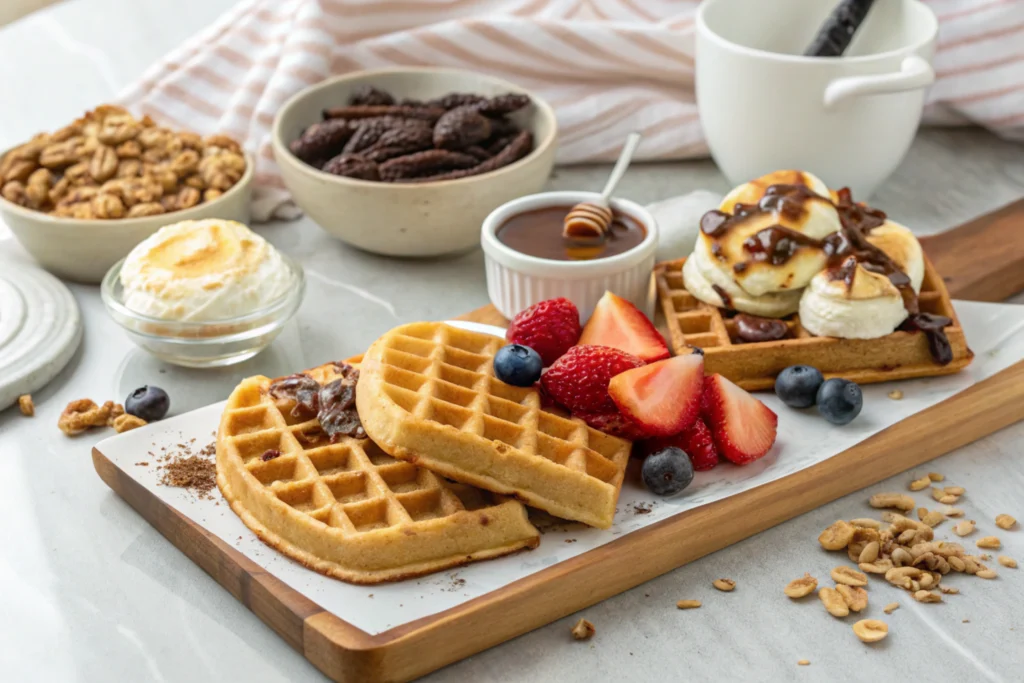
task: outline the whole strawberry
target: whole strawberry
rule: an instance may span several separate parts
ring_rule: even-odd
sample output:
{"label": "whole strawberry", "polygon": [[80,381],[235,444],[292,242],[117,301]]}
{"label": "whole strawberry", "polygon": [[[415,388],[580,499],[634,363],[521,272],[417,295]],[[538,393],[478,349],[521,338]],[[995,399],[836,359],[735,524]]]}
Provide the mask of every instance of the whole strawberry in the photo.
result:
{"label": "whole strawberry", "polygon": [[591,427],[607,434],[631,441],[645,440],[648,436],[640,426],[618,411],[613,412],[597,413],[577,412],[572,415],[581,419]]}
{"label": "whole strawberry", "polygon": [[578,310],[572,302],[564,298],[557,298],[540,302],[522,311],[513,318],[506,334],[507,342],[531,347],[541,356],[544,366],[550,366],[580,339],[581,329]]}
{"label": "whole strawberry", "polygon": [[608,347],[588,345],[571,347],[541,376],[541,383],[546,392],[557,402],[574,413],[597,414],[619,412],[607,391],[611,378],[627,370],[643,366],[644,362],[631,354]]}

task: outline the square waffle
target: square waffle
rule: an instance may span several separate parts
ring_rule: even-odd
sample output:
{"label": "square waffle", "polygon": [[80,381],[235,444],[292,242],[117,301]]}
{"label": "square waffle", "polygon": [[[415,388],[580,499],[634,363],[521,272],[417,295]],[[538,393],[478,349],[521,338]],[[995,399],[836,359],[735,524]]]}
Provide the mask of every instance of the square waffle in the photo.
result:
{"label": "square waffle", "polygon": [[959,323],[942,279],[929,261],[925,258],[925,273],[919,298],[920,311],[945,316],[954,321],[945,330],[953,352],[953,361],[943,366],[933,361],[925,333],[897,331],[884,337],[872,339],[846,339],[813,336],[802,327],[798,315],[793,314],[783,319],[789,329],[787,337],[777,341],[746,343],[738,340],[734,321],[728,312],[696,299],[684,287],[682,268],[685,259],[658,264],[655,269],[658,294],[674,354],[687,353],[690,347],[700,347],[704,352],[706,373],[720,373],[746,390],[772,389],[776,374],[790,365],[803,364],[818,368],[827,377],[841,377],[863,384],[956,373],[968,365],[973,357]]}
{"label": "square waffle", "polygon": [[[525,508],[518,502],[459,484],[451,484],[428,471],[390,457],[370,440],[345,437],[332,443],[322,431],[318,419],[303,420],[293,414],[294,401],[269,396],[270,378],[258,376],[243,380],[233,392],[223,413],[217,439],[217,484],[236,514],[266,543],[309,568],[349,582],[367,584],[404,579],[537,546],[539,533],[528,521]],[[340,377],[333,363],[305,372],[323,384]],[[264,460],[268,451],[281,454]]]}
{"label": "square waffle", "polygon": [[425,322],[399,326],[376,341],[363,358],[357,393],[357,408],[367,434],[386,451],[398,459],[413,462],[449,478],[498,493],[513,495],[527,504],[559,517],[606,529],[611,525],[632,444],[588,427],[584,422],[543,409],[538,390],[507,385],[494,377],[493,356],[506,342],[503,338]]}

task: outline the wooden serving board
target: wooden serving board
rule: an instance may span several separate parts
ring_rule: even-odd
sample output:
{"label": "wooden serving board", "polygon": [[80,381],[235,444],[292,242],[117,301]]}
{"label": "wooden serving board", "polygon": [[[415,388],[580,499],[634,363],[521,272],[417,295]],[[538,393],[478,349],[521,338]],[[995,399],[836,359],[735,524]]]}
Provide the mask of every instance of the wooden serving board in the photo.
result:
{"label": "wooden serving board", "polygon": [[[325,610],[162,501],[97,449],[93,450],[94,466],[100,477],[169,540],[331,679],[342,682],[408,681],[551,622],[829,502],[952,451],[1024,418],[1024,365],[1024,360],[939,404],[914,415],[822,463],[732,497],[676,515],[453,608],[372,636]],[[992,269],[992,261],[975,260],[972,269],[956,270],[950,285],[951,295],[987,299],[1012,295],[1006,283],[985,277],[978,264]],[[1004,220],[1000,229],[1016,231],[1017,275],[1024,267],[1024,227],[1019,223],[1021,204],[1014,227]],[[506,321],[490,306],[465,315],[463,319],[503,326]],[[942,263],[942,249],[960,249],[955,238],[944,238],[928,244],[925,249],[936,263]],[[1009,273],[1005,249],[996,269]],[[720,531],[712,536],[703,532],[712,527]]]}

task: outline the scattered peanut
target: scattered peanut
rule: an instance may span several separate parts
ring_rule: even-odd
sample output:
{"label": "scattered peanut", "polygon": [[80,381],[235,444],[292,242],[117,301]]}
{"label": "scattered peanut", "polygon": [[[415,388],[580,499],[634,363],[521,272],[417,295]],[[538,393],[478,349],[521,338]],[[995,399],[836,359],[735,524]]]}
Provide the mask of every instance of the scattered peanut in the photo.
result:
{"label": "scattered peanut", "polygon": [[937,501],[944,504],[954,504],[958,501],[959,497],[958,495],[952,494],[945,490],[934,487],[931,490],[932,497]]}
{"label": "scattered peanut", "polygon": [[936,472],[929,472],[928,475],[929,479],[934,482],[940,482],[945,479],[944,475]]}
{"label": "scattered peanut", "polygon": [[941,585],[939,588],[942,593],[947,594],[959,594],[959,589],[951,586]]}
{"label": "scattered peanut", "polygon": [[879,620],[866,619],[856,622],[852,627],[855,634],[862,642],[869,643],[877,642],[885,638],[888,632],[888,625]]}
{"label": "scattered peanut", "polygon": [[819,590],[818,595],[826,610],[833,616],[839,618],[849,615],[849,608],[846,602],[841,595],[836,589],[826,587]]}
{"label": "scattered peanut", "polygon": [[871,541],[864,546],[858,557],[858,563],[872,563],[877,559],[880,551],[880,545],[878,541]]}
{"label": "scattered peanut", "polygon": [[868,604],[868,594],[863,588],[842,584],[836,585],[836,590],[842,597],[846,603],[850,611],[859,612],[866,608]]}
{"label": "scattered peanut", "polygon": [[912,491],[920,491],[927,488],[931,485],[931,479],[927,475],[919,479],[913,480],[909,485],[909,489]]}
{"label": "scattered peanut", "polygon": [[900,493],[881,493],[871,496],[868,503],[875,508],[894,508],[906,511],[914,509],[914,502],[911,497]]}
{"label": "scattered peanut", "polygon": [[989,579],[994,579],[997,577],[997,573],[990,569],[983,569],[976,572],[975,574],[978,578]]}
{"label": "scattered peanut", "polygon": [[893,602],[888,604],[883,608],[883,613],[890,614],[899,608],[899,602]]}
{"label": "scattered peanut", "polygon": [[948,517],[960,517],[964,515],[964,511],[960,508],[949,506],[945,506],[939,509],[939,511]]}
{"label": "scattered peanut", "polygon": [[697,600],[681,600],[677,602],[677,609],[693,609],[701,607],[702,605],[701,601]]}
{"label": "scattered peanut", "polygon": [[877,520],[869,518],[858,518],[856,519],[850,520],[849,524],[853,525],[855,527],[875,529],[877,530],[881,527],[881,523]]}
{"label": "scattered peanut", "polygon": [[828,550],[839,550],[847,547],[853,537],[854,527],[842,520],[837,520],[819,535],[818,540],[822,547]]}
{"label": "scattered peanut", "polygon": [[866,575],[851,568],[846,566],[837,566],[831,571],[830,575],[837,584],[845,584],[851,586],[862,586],[867,585],[868,580]]}
{"label": "scattered peanut", "polygon": [[997,550],[1001,548],[1001,542],[997,537],[991,536],[987,536],[976,540],[976,546],[980,548]]}
{"label": "scattered peanut", "polygon": [[888,397],[894,400],[898,400],[902,399],[904,395],[901,390],[896,389],[888,392]]}
{"label": "scattered peanut", "polygon": [[997,559],[998,563],[1003,566],[1009,568],[1017,568],[1018,565],[1016,560],[1010,557],[1004,555],[1000,555]]}
{"label": "scattered peanut", "polygon": [[802,660],[798,660],[797,664],[800,666],[806,666],[810,664],[810,661],[805,659],[800,659]]}
{"label": "scattered peanut", "polygon": [[920,590],[914,593],[914,597],[918,602],[927,603],[935,603],[942,602],[942,598],[941,595],[927,590]]}
{"label": "scattered peanut", "polygon": [[922,519],[923,523],[933,528],[945,520],[946,516],[942,513],[936,510],[927,512]]}
{"label": "scattered peanut", "polygon": [[964,487],[956,486],[948,486],[943,488],[943,491],[947,494],[951,495],[960,496],[964,495],[965,491]]}
{"label": "scattered peanut", "polygon": [[585,619],[581,618],[571,630],[573,638],[577,640],[586,640],[590,638],[595,634],[596,630],[592,623]]}
{"label": "scattered peanut", "polygon": [[736,583],[734,580],[726,578],[721,578],[715,580],[712,585],[717,589],[724,592],[730,592],[735,589]]}
{"label": "scattered peanut", "polygon": [[784,594],[793,599],[803,598],[813,592],[817,587],[817,579],[807,573],[801,578],[795,579],[788,583],[784,589]]}
{"label": "scattered peanut", "polygon": [[1016,519],[1010,515],[1005,513],[997,515],[995,521],[996,525],[1002,529],[1007,530],[1011,529],[1016,523]]}
{"label": "scattered peanut", "polygon": [[955,534],[962,537],[973,533],[975,529],[975,522],[972,520],[965,520],[955,525],[952,530]]}
{"label": "scattered peanut", "polygon": [[20,412],[25,416],[34,416],[35,412],[35,407],[31,395],[25,394],[18,397],[18,404]]}

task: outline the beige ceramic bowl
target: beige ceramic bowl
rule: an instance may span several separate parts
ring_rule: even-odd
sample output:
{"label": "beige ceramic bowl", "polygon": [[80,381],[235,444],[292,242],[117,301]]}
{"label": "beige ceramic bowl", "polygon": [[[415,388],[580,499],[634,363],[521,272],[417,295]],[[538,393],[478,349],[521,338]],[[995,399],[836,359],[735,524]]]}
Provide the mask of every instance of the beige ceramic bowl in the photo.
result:
{"label": "beige ceramic bowl", "polygon": [[[434,68],[404,68],[361,72],[327,80],[298,93],[279,110],[272,131],[273,149],[287,187],[298,206],[331,235],[367,251],[394,256],[434,256],[471,249],[479,244],[480,224],[493,209],[517,197],[538,192],[545,184],[553,167],[556,144],[557,123],[552,108],[534,94],[503,80],[474,72]],[[414,184],[374,182],[326,174],[302,162],[287,149],[306,127],[321,120],[324,108],[345,105],[353,89],[363,85],[373,85],[390,92],[397,98],[429,99],[453,92],[470,92],[488,96],[509,92],[521,92],[530,96],[534,104],[511,117],[534,134],[534,150],[523,159],[490,173],[454,180]]]}
{"label": "beige ceramic bowl", "polygon": [[127,256],[133,247],[165,225],[179,221],[206,218],[219,218],[247,223],[249,219],[249,208],[254,167],[253,158],[246,154],[247,168],[241,179],[220,197],[192,208],[153,216],[115,220],[89,220],[56,217],[19,206],[0,198],[0,216],[28,252],[45,268],[59,277],[89,284],[99,283],[110,268],[118,261]]}

